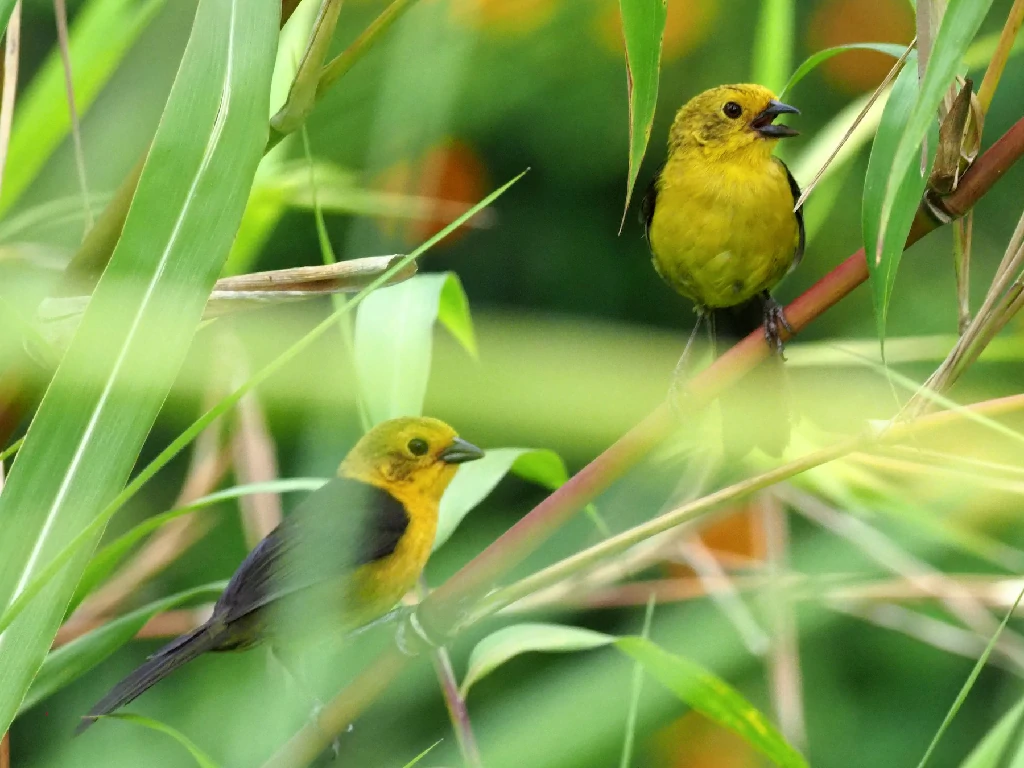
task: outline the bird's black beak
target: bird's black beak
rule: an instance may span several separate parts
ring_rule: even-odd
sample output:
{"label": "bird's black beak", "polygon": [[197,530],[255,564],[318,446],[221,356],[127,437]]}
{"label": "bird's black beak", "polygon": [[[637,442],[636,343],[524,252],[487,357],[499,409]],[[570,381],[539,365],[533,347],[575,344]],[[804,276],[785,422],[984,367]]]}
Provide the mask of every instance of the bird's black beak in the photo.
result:
{"label": "bird's black beak", "polygon": [[476,460],[481,458],[485,455],[483,450],[463,439],[456,437],[449,446],[440,453],[439,458],[446,463],[451,464],[458,464]]}
{"label": "bird's black beak", "polygon": [[777,125],[773,123],[774,119],[781,114],[791,113],[799,115],[799,110],[794,107],[772,99],[764,110],[756,116],[750,126],[763,137],[774,139],[797,136],[799,132],[785,125]]}

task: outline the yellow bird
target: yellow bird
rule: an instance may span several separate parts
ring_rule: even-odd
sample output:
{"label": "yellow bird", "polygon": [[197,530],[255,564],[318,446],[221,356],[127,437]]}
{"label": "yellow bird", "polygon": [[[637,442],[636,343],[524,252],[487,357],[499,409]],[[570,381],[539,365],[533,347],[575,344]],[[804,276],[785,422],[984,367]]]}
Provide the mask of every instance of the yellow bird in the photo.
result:
{"label": "yellow bird", "polygon": [[[774,123],[778,116],[799,111],[777,100],[770,90],[754,83],[719,86],[695,96],[678,111],[670,131],[667,158],[642,201],[641,213],[655,269],[670,287],[695,303],[700,318],[706,318],[714,340],[717,320],[724,320],[736,334],[745,335],[763,321],[767,342],[781,356],[780,327],[790,330],[781,307],[769,293],[801,260],[806,242],[802,212],[793,210],[801,191],[785,164],[771,153],[779,139],[798,135],[791,127]],[[788,439],[788,428],[782,443],[762,446],[774,454],[780,452]],[[687,355],[677,369],[677,378]]]}
{"label": "yellow bird", "polygon": [[303,611],[315,606],[316,616],[303,616],[303,630],[331,628],[344,633],[366,625],[391,610],[416,583],[430,554],[436,533],[440,500],[460,464],[483,457],[482,450],[462,439],[446,423],[430,418],[401,418],[383,422],[364,435],[339,466],[338,476],[316,491],[250,552],[232,577],[205,624],[165,646],[111,690],[84,718],[77,731],[85,730],[95,719],[127,704],[182,665],[208,651],[245,650],[267,640],[273,645],[287,637],[287,632],[273,624],[276,609],[297,605]]}

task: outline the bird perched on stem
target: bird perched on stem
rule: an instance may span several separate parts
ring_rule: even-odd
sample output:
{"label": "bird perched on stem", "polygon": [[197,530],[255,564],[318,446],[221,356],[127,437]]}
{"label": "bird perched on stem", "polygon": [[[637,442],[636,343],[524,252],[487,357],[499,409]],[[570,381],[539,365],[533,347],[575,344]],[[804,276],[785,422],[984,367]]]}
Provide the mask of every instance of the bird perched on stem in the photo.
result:
{"label": "bird perched on stem", "polygon": [[[695,302],[699,317],[691,342],[702,320],[706,320],[714,343],[720,331],[744,336],[763,322],[767,343],[779,354],[760,371],[765,385],[757,393],[770,398],[773,385],[785,396],[781,376],[782,342],[779,328],[789,329],[781,307],[769,292],[802,259],[805,241],[802,212],[793,210],[801,191],[783,162],[771,154],[779,139],[798,135],[791,127],[775,123],[776,117],[799,110],[777,100],[771,91],[756,84],[718,86],[694,97],[677,112],[670,132],[667,158],[641,203],[641,221],[645,228],[655,269],[672,289]],[[774,428],[766,424],[763,436],[750,435],[748,419],[730,419],[726,404],[726,444],[730,444],[730,421],[737,426],[735,437],[741,442],[756,442],[771,453],[780,453],[788,440],[788,409],[784,402],[779,404],[775,414],[785,420]],[[673,391],[684,370],[689,342],[676,370]],[[768,408],[761,407],[763,418],[773,419]]]}
{"label": "bird perched on stem", "polygon": [[352,632],[385,615],[415,585],[429,557],[436,533],[440,500],[460,464],[483,457],[482,450],[458,437],[449,425],[430,418],[401,418],[383,422],[364,435],[341,463],[337,476],[315,492],[253,549],[233,575],[205,624],[163,647],[117,685],[86,714],[77,732],[87,729],[96,719],[130,702],[179,667],[207,651],[245,650],[266,640],[273,647],[287,637],[288,631],[275,623],[274,611],[299,604],[300,610],[314,609],[316,616],[301,616],[301,633],[309,626],[343,632]]}

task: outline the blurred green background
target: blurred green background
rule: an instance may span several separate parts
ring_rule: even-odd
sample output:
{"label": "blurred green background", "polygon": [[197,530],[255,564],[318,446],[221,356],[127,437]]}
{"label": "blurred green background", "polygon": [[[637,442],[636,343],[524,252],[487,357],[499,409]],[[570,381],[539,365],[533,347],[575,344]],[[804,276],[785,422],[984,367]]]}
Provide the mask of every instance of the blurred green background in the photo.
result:
{"label": "blurred green background", "polygon": [[[660,402],[694,318],[689,305],[663,285],[652,270],[634,208],[658,163],[675,108],[707,86],[749,80],[760,3],[753,0],[669,0],[660,95],[651,144],[621,236],[628,135],[625,75],[616,0],[423,0],[318,108],[308,122],[312,155],[337,167],[348,206],[366,208],[384,191],[453,202],[421,217],[328,214],[327,229],[339,259],[407,251],[495,187],[526,168],[531,171],[490,210],[426,255],[420,270],[457,272],[468,295],[479,337],[479,362],[439,332],[426,408],[484,447],[514,445],[555,449],[575,470]],[[799,604],[800,657],[810,763],[818,768],[915,765],[971,667],[972,660],[808,601]],[[628,662],[609,650],[586,654],[518,659],[475,688],[468,702],[488,766],[618,766],[632,671]],[[291,723],[265,721],[259,702],[284,686],[258,653],[198,661],[149,693],[132,708],[174,724],[228,766],[254,764],[302,718],[299,701]],[[148,26],[82,121],[89,189],[97,196],[112,192],[143,151],[156,125],[190,27],[194,1],[170,0]],[[352,373],[338,338],[331,336],[261,390],[283,477],[328,475],[359,433]],[[190,765],[188,756],[165,737],[121,723],[104,723],[79,740],[67,741],[78,715],[109,685],[157,646],[137,641],[89,675],[19,719],[12,729],[12,766]],[[813,427],[842,431],[892,412],[893,400],[883,376],[852,365],[800,366],[801,342],[873,338],[872,297],[863,288],[811,326],[791,350],[798,409]],[[445,740],[422,764],[454,766],[460,760],[430,666],[422,662],[344,735],[340,765],[400,766],[438,739]],[[709,600],[658,607],[651,636],[669,650],[703,660],[767,712],[772,711],[765,660],[749,653],[730,620]],[[643,697],[636,766],[742,768],[763,764],[741,741],[709,725],[648,682]],[[860,201],[868,150],[866,146],[810,198],[806,209],[811,235],[805,261],[775,294],[791,300],[861,246]],[[956,310],[949,228],[914,246],[903,263],[888,321],[892,337],[956,333]],[[799,0],[792,64],[821,48],[856,41],[908,42],[914,33],[913,10],[907,0]],[[878,84],[892,62],[878,53],[841,55],[803,81],[787,99],[803,111],[790,123],[804,135],[779,149],[794,169],[816,133],[843,108]],[[29,317],[81,239],[82,221],[46,221],[0,250],[0,293]],[[430,563],[427,581],[437,584],[543,497],[541,489],[509,478],[472,516]],[[245,551],[237,516],[224,504],[212,531],[137,597],[139,602],[230,575]],[[976,307],[1019,215],[1024,167],[1017,167],[977,206],[972,270]],[[987,669],[931,764],[954,767],[1020,692],[1012,671]],[[682,465],[662,455],[605,494],[598,507],[614,531],[651,516],[675,493]],[[263,245],[231,262],[240,272],[321,262],[312,213],[294,208],[267,226]],[[252,368],[273,357],[326,312],[327,302],[258,311],[226,320],[245,340]],[[142,458],[151,457],[197,414],[202,390],[218,364],[217,346],[202,334]],[[805,573],[878,574],[881,566],[825,531],[793,518],[792,567]],[[884,514],[872,522],[941,570],[983,572],[991,566]],[[78,191],[71,142],[65,141],[8,217]],[[24,7],[22,83],[28,82],[56,40],[49,0],[31,0]],[[942,513],[982,512],[980,531],[1020,546],[1019,504],[1000,498],[949,501]],[[985,126],[986,146],[1021,116],[1024,69],[1012,58]],[[112,532],[170,506],[186,470],[180,459],[114,521]],[[1021,380],[1021,366],[1011,361],[978,366],[957,391],[966,399],[1005,391]],[[552,613],[559,620],[623,634],[640,631],[641,609]],[[376,0],[346,1],[335,46],[341,51],[384,6]],[[596,539],[591,524],[580,519],[529,561],[537,567]],[[756,520],[719,529],[723,548],[756,557],[761,551]],[[998,33],[1011,2],[996,1],[981,36]],[[900,368],[921,379],[939,361],[927,359]],[[452,650],[459,669],[471,644],[466,637]],[[282,153],[301,162],[302,142],[295,140]],[[765,607],[754,592],[747,601],[760,618]]]}

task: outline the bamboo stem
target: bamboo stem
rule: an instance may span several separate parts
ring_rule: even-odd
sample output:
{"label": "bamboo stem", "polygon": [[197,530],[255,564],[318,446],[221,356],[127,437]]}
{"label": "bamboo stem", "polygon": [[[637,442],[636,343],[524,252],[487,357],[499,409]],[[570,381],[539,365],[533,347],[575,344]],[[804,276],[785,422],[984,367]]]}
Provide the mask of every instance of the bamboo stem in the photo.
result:
{"label": "bamboo stem", "polygon": [[996,49],[991,58],[979,90],[978,97],[983,113],[987,113],[989,109],[996,89],[1003,73],[1017,35],[1024,21],[1024,0],[1015,0],[999,38]]}

